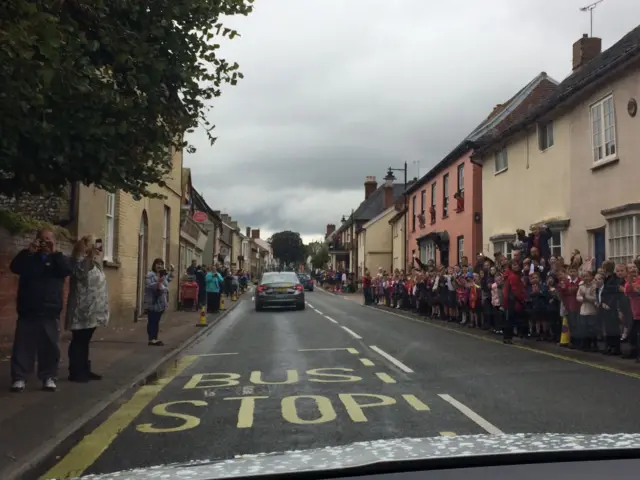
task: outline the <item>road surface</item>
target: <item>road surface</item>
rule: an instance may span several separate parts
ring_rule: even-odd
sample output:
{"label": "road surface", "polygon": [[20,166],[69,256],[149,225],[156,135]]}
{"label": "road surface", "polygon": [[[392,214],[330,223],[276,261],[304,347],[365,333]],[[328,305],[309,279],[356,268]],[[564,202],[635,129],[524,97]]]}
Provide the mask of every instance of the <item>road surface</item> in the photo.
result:
{"label": "road surface", "polygon": [[460,332],[445,330],[317,290],[306,294],[307,310],[254,312],[250,294],[199,342],[184,352],[158,381],[140,388],[99,426],[61,456],[46,477],[108,472],[192,460],[232,458],[236,455],[301,449],[387,438],[534,432],[575,433],[640,432],[640,416],[635,414],[635,400],[640,398],[640,380],[631,374],[604,370],[560,356],[553,356],[485,340]]}

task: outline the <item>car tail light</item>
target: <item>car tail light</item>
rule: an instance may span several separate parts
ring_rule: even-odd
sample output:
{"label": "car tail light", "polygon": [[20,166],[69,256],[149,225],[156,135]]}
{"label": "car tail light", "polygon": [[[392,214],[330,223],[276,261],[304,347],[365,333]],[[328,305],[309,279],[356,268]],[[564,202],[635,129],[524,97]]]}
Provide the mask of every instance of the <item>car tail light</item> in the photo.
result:
{"label": "car tail light", "polygon": [[260,293],[264,292],[265,290],[265,286],[263,285],[259,285],[257,288],[257,292]]}
{"label": "car tail light", "polygon": [[297,284],[299,285],[296,285],[296,289],[299,291],[303,291],[304,290],[302,285],[301,284]]}

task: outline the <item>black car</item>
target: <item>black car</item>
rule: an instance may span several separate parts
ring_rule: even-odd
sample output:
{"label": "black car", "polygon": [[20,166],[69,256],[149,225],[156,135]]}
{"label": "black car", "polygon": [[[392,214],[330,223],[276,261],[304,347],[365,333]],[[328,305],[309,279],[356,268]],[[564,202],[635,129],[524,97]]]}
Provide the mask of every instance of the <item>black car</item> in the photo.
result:
{"label": "black car", "polygon": [[312,291],[314,290],[314,284],[313,280],[310,275],[303,273],[297,275],[300,282],[303,286],[305,290]]}
{"label": "black car", "polygon": [[305,310],[304,288],[297,275],[293,272],[265,272],[258,284],[255,295],[255,310],[260,311],[267,307],[294,307],[298,310]]}

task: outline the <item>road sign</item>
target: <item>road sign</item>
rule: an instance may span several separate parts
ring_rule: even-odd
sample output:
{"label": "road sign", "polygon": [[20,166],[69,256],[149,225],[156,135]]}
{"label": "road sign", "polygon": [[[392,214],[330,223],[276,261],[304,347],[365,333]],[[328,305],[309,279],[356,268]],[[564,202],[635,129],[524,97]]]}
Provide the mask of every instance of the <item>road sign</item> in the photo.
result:
{"label": "road sign", "polygon": [[205,222],[208,218],[207,214],[205,212],[199,211],[195,211],[192,217],[193,220],[197,222]]}

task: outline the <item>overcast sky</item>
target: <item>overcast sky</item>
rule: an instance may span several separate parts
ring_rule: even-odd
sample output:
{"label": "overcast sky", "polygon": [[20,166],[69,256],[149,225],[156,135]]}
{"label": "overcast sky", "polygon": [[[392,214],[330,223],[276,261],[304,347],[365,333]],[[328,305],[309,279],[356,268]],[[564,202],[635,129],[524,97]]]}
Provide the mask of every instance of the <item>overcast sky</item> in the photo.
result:
{"label": "overcast sky", "polygon": [[[321,238],[327,223],[337,223],[364,199],[364,176],[375,175],[380,183],[389,166],[400,167],[407,160],[411,178],[433,166],[489,114],[495,105],[505,101],[543,70],[560,82],[571,72],[571,44],[589,30],[589,14],[578,11],[593,0],[256,0],[254,12],[248,17],[226,19],[227,25],[238,29],[242,36],[222,45],[224,57],[238,62],[245,77],[236,87],[227,87],[208,116],[216,126],[217,143],[212,148],[202,130],[187,137],[198,152],[185,155],[185,166],[192,168],[193,183],[213,209],[228,213],[244,227],[261,228],[262,239],[279,230],[298,230],[305,241]],[[606,49],[640,22],[640,0],[605,0],[594,11],[594,35],[602,38]]]}

